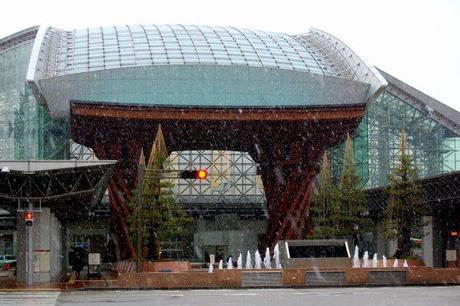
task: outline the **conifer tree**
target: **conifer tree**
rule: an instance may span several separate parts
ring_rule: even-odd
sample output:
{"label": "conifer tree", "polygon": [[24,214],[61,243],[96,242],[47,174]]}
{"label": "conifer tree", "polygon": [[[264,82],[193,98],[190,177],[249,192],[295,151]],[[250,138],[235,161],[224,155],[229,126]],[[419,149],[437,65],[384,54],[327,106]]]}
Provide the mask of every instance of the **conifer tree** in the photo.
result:
{"label": "conifer tree", "polygon": [[318,188],[313,200],[313,205],[311,209],[313,223],[315,227],[314,232],[314,238],[334,238],[337,234],[338,225],[336,216],[337,210],[337,192],[336,188],[333,184],[330,169],[330,165],[327,153],[326,151],[322,156],[321,168],[318,181]]}
{"label": "conifer tree", "polygon": [[[176,202],[172,190],[173,185],[170,180],[162,179],[168,154],[160,126],[150,154],[141,188],[142,206],[140,210],[136,210],[136,201],[137,189],[133,194],[129,204],[133,211],[129,219],[131,236],[133,241],[137,241],[137,222],[141,222],[141,239],[144,245],[148,244],[151,256],[157,258],[159,254],[158,246],[160,242],[169,241],[184,238],[186,231],[186,227],[192,223],[193,219],[184,212],[182,207]],[[145,162],[143,153],[141,152],[140,163]]]}
{"label": "conifer tree", "polygon": [[401,129],[400,136],[400,140],[396,163],[391,172],[389,180],[390,184],[388,202],[387,206],[384,212],[385,218],[385,230],[387,238],[397,239],[397,252],[394,257],[406,258],[412,256],[411,241],[411,237],[423,224],[422,217],[426,214],[427,210],[426,206],[422,198],[422,188],[418,176],[417,171],[408,152],[405,132]]}
{"label": "conifer tree", "polygon": [[347,136],[342,163],[342,169],[338,184],[334,184],[330,172],[330,165],[326,152],[323,156],[319,178],[317,193],[315,194],[313,207],[311,208],[312,216],[312,220],[315,226],[314,238],[352,238],[359,234],[367,232],[369,229],[370,223],[365,195],[361,188],[361,180],[357,173],[356,166],[354,162],[351,136]]}
{"label": "conifer tree", "polygon": [[364,233],[368,231],[371,223],[369,218],[366,197],[361,186],[361,179],[358,174],[354,160],[353,149],[353,144],[350,135],[347,135],[345,145],[342,169],[338,187],[338,195],[337,214],[339,229],[339,233],[344,237],[352,237],[356,235]]}

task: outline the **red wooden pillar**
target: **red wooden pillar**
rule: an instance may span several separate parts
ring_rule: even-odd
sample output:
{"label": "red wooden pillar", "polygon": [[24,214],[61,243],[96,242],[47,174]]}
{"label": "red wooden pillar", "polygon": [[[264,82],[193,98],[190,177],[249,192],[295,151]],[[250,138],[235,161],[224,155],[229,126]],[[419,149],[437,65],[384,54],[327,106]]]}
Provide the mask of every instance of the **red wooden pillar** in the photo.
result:
{"label": "red wooden pillar", "polygon": [[313,192],[313,182],[315,177],[319,170],[317,162],[321,152],[313,147],[313,146],[303,142],[295,142],[284,146],[280,145],[275,145],[272,150],[264,150],[262,160],[262,177],[264,184],[267,199],[268,213],[268,219],[266,241],[269,246],[274,246],[279,240],[288,239],[303,239],[306,233],[311,230],[311,223],[309,213],[310,204]]}

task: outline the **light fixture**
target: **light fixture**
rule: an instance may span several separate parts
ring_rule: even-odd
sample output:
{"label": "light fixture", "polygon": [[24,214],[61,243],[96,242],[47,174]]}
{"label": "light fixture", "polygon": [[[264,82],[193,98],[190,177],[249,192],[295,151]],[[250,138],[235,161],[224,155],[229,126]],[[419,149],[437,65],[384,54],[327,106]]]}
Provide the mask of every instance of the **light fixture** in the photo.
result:
{"label": "light fixture", "polygon": [[10,170],[7,166],[3,166],[1,170],[2,173],[9,173],[10,171]]}

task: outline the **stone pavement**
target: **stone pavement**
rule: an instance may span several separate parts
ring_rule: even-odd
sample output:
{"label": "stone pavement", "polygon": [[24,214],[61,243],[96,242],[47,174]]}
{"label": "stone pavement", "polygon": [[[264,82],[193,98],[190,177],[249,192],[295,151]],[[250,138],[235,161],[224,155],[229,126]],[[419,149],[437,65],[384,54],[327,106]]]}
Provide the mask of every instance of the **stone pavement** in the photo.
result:
{"label": "stone pavement", "polygon": [[102,305],[145,306],[150,305],[167,306],[186,306],[243,305],[257,306],[278,305],[301,306],[318,305],[341,306],[345,305],[362,306],[368,305],[375,306],[392,306],[396,305],[427,306],[437,305],[448,306],[458,306],[460,301],[460,287],[450,286],[452,287],[405,287],[339,288],[295,289],[255,289],[209,290],[153,290],[101,291],[45,292],[30,292],[0,293],[0,305],[89,305],[93,306]]}
{"label": "stone pavement", "polygon": [[60,291],[22,291],[13,291],[0,291],[0,305],[4,306],[9,305],[55,305],[57,299],[60,294]]}

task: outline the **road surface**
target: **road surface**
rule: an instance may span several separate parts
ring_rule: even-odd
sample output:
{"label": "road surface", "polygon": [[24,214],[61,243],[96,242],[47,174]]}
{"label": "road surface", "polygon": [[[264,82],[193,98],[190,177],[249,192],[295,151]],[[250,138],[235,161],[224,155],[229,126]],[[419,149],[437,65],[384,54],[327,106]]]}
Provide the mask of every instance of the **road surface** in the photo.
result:
{"label": "road surface", "polygon": [[409,306],[427,305],[454,306],[460,305],[460,287],[426,287],[338,288],[298,289],[252,289],[230,290],[163,290],[119,291],[90,291],[60,292],[0,292],[0,305],[131,305],[140,306],[147,305],[170,306],[188,305],[192,306],[223,305],[227,306],[238,305],[247,305],[256,306],[263,305],[290,306],[327,305],[331,306],[340,305],[361,306],[365,305],[378,306],[388,305]]}

